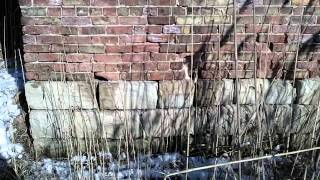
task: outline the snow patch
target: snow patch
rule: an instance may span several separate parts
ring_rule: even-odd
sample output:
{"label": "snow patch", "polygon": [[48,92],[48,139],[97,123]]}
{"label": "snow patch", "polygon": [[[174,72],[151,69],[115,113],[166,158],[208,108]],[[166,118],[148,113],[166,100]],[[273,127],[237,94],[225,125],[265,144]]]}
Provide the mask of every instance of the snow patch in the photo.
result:
{"label": "snow patch", "polygon": [[[18,82],[12,75],[10,75],[6,69],[0,69],[0,126],[0,159],[7,160],[14,157],[19,157],[23,151],[23,147],[19,144],[12,144],[11,142],[13,135],[13,128],[12,124],[15,118],[21,113],[19,107],[15,103],[14,97],[17,93],[19,89]],[[15,75],[19,75],[17,72]]]}

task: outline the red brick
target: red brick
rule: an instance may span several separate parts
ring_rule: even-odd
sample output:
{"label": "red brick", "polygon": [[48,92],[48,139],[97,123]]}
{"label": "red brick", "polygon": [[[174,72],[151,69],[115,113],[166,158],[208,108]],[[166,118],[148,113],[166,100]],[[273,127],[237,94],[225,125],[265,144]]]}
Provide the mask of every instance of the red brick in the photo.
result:
{"label": "red brick", "polygon": [[117,8],[109,7],[105,8],[103,8],[103,15],[106,16],[117,16]]}
{"label": "red brick", "polygon": [[103,72],[107,69],[104,67],[106,67],[104,63],[93,63],[93,65],[92,63],[93,67],[92,71],[95,72]]}
{"label": "red brick", "polygon": [[119,38],[119,43],[141,43],[146,42],[146,35],[120,35]]}
{"label": "red brick", "polygon": [[148,3],[148,1],[146,0],[118,0],[120,1],[120,5],[133,6],[143,5],[147,5]]}
{"label": "red brick", "polygon": [[116,0],[91,0],[91,5],[100,6],[116,6],[118,5],[118,1]]}
{"label": "red brick", "polygon": [[91,62],[91,61],[93,57],[93,55],[91,54],[67,54],[66,57],[66,61],[69,62],[73,63],[78,62]]}
{"label": "red brick", "polygon": [[170,68],[170,63],[168,62],[158,62],[157,65],[157,69],[160,71],[168,71]]}
{"label": "red brick", "polygon": [[143,44],[133,44],[132,47],[132,51],[135,52],[159,52],[159,45],[155,43],[147,43]]}
{"label": "red brick", "polygon": [[149,3],[149,5],[162,6],[174,6],[176,5],[176,1],[170,0],[150,0]]}
{"label": "red brick", "polygon": [[132,63],[131,66],[131,71],[144,71],[145,70],[144,63]]}
{"label": "red brick", "polygon": [[178,54],[172,53],[151,53],[151,60],[154,61],[177,61],[175,60],[179,59]]}
{"label": "red brick", "polygon": [[50,26],[44,25],[46,26],[24,26],[23,29],[23,33],[28,34],[50,34]]}
{"label": "red brick", "polygon": [[79,64],[77,63],[67,63],[66,65],[65,63],[66,72],[71,72],[71,73],[75,72],[79,72]]}
{"label": "red brick", "polygon": [[38,54],[36,53],[25,53],[24,56],[24,61],[25,63],[30,62],[34,62],[38,61]]}
{"label": "red brick", "polygon": [[81,27],[79,31],[80,31],[80,34],[89,35],[104,34],[105,34],[105,27],[103,26],[96,26],[92,27]]}
{"label": "red brick", "polygon": [[50,46],[48,45],[40,45],[36,44],[38,45],[33,45],[25,44],[24,47],[24,52],[49,52],[50,50]]}
{"label": "red brick", "polygon": [[171,62],[170,65],[170,69],[175,70],[181,70],[183,67],[183,62]]}
{"label": "red brick", "polygon": [[119,17],[119,23],[125,25],[143,25],[147,24],[147,21],[146,17],[140,16],[138,17]]}
{"label": "red brick", "polygon": [[78,50],[78,46],[76,45],[70,45],[56,44],[52,44],[50,50],[50,52],[55,52],[59,53],[57,52],[64,53],[76,53]]}
{"label": "red brick", "polygon": [[62,62],[64,61],[62,55],[63,54],[47,53],[39,53],[38,57],[38,61],[41,62]]}
{"label": "red brick", "polygon": [[39,80],[39,76],[38,73],[34,72],[25,72],[25,76],[27,80]]}
{"label": "red brick", "polygon": [[106,45],[106,53],[127,53],[132,52],[132,45]]}
{"label": "red brick", "polygon": [[107,34],[132,34],[133,32],[133,26],[107,26],[106,30]]}
{"label": "red brick", "polygon": [[92,64],[90,63],[80,63],[79,66],[79,72],[91,72],[92,70]]}
{"label": "red brick", "polygon": [[32,35],[23,35],[23,43],[26,44],[35,44],[36,42],[36,36]]}
{"label": "red brick", "polygon": [[37,37],[37,43],[42,44],[56,44],[54,43],[58,44],[63,42],[62,37],[62,36],[53,35],[49,36],[45,35],[40,35],[38,36]]}
{"label": "red brick", "polygon": [[167,53],[180,53],[187,52],[187,45],[183,44],[160,44],[160,52]]}
{"label": "red brick", "polygon": [[157,63],[153,62],[148,62],[144,63],[144,70],[149,71],[153,71],[157,70]]}
{"label": "red brick", "polygon": [[147,53],[133,53],[131,54],[123,54],[122,59],[123,62],[140,62],[149,61],[150,59],[150,55]]}
{"label": "red brick", "polygon": [[108,17],[102,16],[104,17],[91,17],[92,23],[94,25],[111,25],[118,24],[118,17],[111,17],[113,16]]}
{"label": "red brick", "polygon": [[300,28],[299,27],[298,25],[273,25],[272,27],[272,31],[275,33],[298,33]]}
{"label": "red brick", "polygon": [[98,62],[113,63],[111,62],[118,63],[122,61],[122,59],[121,54],[94,54],[94,61]]}
{"label": "red brick", "polygon": [[114,36],[110,35],[111,36],[93,36],[92,39],[92,43],[95,44],[117,44],[118,42],[118,36]]}
{"label": "red brick", "polygon": [[123,72],[129,72],[130,70],[130,64],[128,63],[124,63],[122,64],[117,64],[117,67],[118,71]]}
{"label": "red brick", "polygon": [[83,5],[81,6],[90,5],[90,0],[63,0],[63,5],[70,6],[78,6]]}
{"label": "red brick", "polygon": [[50,7],[48,8],[47,9],[47,15],[50,16],[59,16],[60,18],[61,14],[61,8],[57,7]]}
{"label": "red brick", "polygon": [[91,25],[91,19],[87,17],[62,17],[62,24],[65,25]]}
{"label": "red brick", "polygon": [[172,80],[174,79],[174,75],[173,72],[169,72],[153,71],[149,71],[147,74],[147,79],[150,80]]}
{"label": "red brick", "polygon": [[62,16],[75,16],[76,14],[76,9],[74,8],[62,8]]}
{"label": "red brick", "polygon": [[174,40],[174,36],[165,34],[148,34],[147,37],[147,41],[150,42],[163,42],[161,43],[169,42],[173,42]]}
{"label": "red brick", "polygon": [[57,6],[62,5],[62,0],[33,0],[33,5],[36,6]]}
{"label": "red brick", "polygon": [[91,37],[87,36],[63,36],[63,43],[66,44],[90,44],[91,42]]}
{"label": "red brick", "polygon": [[19,0],[19,5],[22,6],[31,6],[32,4],[32,0]]}
{"label": "red brick", "polygon": [[105,67],[105,71],[108,72],[117,72],[118,70],[118,65],[116,64],[106,64]]}
{"label": "red brick", "polygon": [[148,24],[162,25],[166,25],[175,24],[175,17],[171,16],[149,16],[148,19]]}
{"label": "red brick", "polygon": [[148,33],[156,34],[160,34],[162,31],[162,26],[152,25],[147,25],[149,26],[145,26],[145,31]]}
{"label": "red brick", "polygon": [[268,28],[271,26],[267,25],[262,25],[246,24],[245,27],[246,29],[244,30],[248,33],[268,33],[270,29],[271,32],[271,28]]}

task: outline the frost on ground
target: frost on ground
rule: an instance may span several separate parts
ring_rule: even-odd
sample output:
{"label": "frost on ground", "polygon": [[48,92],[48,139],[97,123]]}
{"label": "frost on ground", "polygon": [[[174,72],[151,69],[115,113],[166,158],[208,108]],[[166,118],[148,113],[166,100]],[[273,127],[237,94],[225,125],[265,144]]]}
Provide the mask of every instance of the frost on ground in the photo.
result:
{"label": "frost on ground", "polygon": [[15,101],[15,96],[19,90],[19,84],[17,80],[14,76],[19,76],[19,72],[14,72],[14,75],[9,74],[6,69],[0,69],[0,126],[0,160],[8,160],[15,157],[20,157],[23,150],[22,145],[18,144],[12,144],[12,139],[14,130],[12,125],[15,118],[21,113],[19,108]]}

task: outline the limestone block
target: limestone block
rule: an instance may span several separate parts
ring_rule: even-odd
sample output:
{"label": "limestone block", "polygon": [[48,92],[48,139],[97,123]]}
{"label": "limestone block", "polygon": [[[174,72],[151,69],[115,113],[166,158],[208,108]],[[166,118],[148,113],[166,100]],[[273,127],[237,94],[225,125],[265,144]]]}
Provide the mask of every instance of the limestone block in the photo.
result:
{"label": "limestone block", "polygon": [[185,109],[163,109],[147,111],[142,114],[142,122],[141,120],[142,127],[142,131],[144,135],[144,136],[153,137],[164,137],[176,135],[176,136],[183,135],[187,135],[188,133],[188,122],[190,122],[189,127],[189,133],[193,135],[194,130],[193,117],[193,110],[188,108],[183,108]]}
{"label": "limestone block", "polygon": [[314,3],[317,1],[307,0],[292,0],[292,5],[299,6],[304,5],[302,6],[306,6],[310,4],[311,5],[312,5],[314,1]]}
{"label": "limestone block", "polygon": [[319,127],[320,119],[320,115],[319,117],[320,110],[317,106],[307,105],[294,105],[293,108],[293,117],[291,125],[291,133],[304,134],[308,133],[312,133],[314,129],[315,128]]}
{"label": "limestone block", "polygon": [[287,104],[291,104],[293,101],[295,97],[295,90],[290,82],[291,81],[277,80],[273,80],[273,82],[271,82],[270,87],[266,96],[266,101],[265,99],[266,104],[283,104],[281,105]]}
{"label": "limestone block", "polygon": [[106,138],[117,139],[124,138],[125,134],[130,134],[131,137],[140,137],[140,118],[139,120],[140,114],[138,111],[129,111],[125,112],[107,111],[100,112],[91,110],[78,111],[56,110],[32,110],[30,114],[30,124],[33,138],[54,138],[58,139],[62,138]]}
{"label": "limestone block", "polygon": [[99,93],[100,105],[101,109],[112,109],[110,110],[117,109],[156,109],[157,102],[158,98],[157,94],[158,86],[157,82],[147,81],[132,81],[128,82],[120,81],[116,82],[111,81],[109,82],[99,82]]}
{"label": "limestone block", "polygon": [[159,82],[159,107],[162,108],[182,108],[191,107],[193,104],[194,90],[194,85],[192,81],[184,80],[180,80],[182,81],[163,81]]}
{"label": "limestone block", "polygon": [[95,83],[91,84],[86,82],[79,81],[75,82],[43,81],[30,81],[25,84],[25,91],[27,102],[31,109],[80,109],[78,108],[85,109],[93,109],[98,107],[95,97],[95,93],[96,85]]}
{"label": "limestone block", "polygon": [[255,90],[255,84],[254,79],[240,79],[239,82],[239,98],[240,104],[255,104],[255,91],[257,91],[257,102],[260,103],[263,101],[268,91],[269,87],[269,81],[266,79],[257,79],[257,86]]}
{"label": "limestone block", "polygon": [[318,105],[320,101],[320,78],[313,78],[311,79],[306,79],[297,81],[296,87],[297,91],[297,104],[303,104],[307,105],[309,104],[314,105]]}
{"label": "limestone block", "polygon": [[210,106],[228,104],[232,104],[233,100],[234,90],[234,84],[233,80],[228,79],[224,79],[220,81],[198,81],[197,85],[197,89],[196,102],[198,106]]}
{"label": "limestone block", "polygon": [[273,105],[275,106],[270,105],[266,105],[265,107],[264,105],[264,110],[266,117],[266,122],[264,122],[266,126],[265,129],[267,132],[268,130],[270,134],[274,136],[278,134],[289,134],[291,129],[290,125],[292,121],[292,110],[291,105]]}

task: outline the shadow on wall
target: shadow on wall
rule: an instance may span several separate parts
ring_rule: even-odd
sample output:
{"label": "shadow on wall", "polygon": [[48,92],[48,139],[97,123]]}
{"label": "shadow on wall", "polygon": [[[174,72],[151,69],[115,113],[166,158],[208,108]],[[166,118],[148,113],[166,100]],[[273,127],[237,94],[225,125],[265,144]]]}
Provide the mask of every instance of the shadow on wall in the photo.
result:
{"label": "shadow on wall", "polygon": [[[21,12],[18,0],[3,0],[1,1],[0,2],[0,15],[1,13],[0,22],[0,40],[2,49],[3,57],[7,59],[9,67],[13,67],[9,65],[15,64],[14,63],[15,56],[17,60],[21,59],[18,56],[18,49],[22,50],[23,46],[22,37],[22,27],[20,19],[21,17]],[[20,66],[20,61],[19,64]]]}

